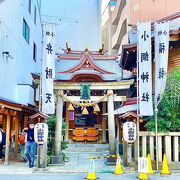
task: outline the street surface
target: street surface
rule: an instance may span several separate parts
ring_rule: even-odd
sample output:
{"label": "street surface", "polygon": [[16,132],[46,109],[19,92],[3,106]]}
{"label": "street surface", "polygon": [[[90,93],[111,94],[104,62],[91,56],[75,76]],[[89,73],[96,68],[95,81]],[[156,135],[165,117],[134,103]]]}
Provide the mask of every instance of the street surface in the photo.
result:
{"label": "street surface", "polygon": [[[83,180],[83,178],[87,177],[87,174],[66,173],[62,173],[58,174],[19,174],[21,175],[15,174],[4,174],[0,175],[0,180]],[[108,173],[105,174],[101,173],[96,173],[96,177],[101,179],[102,180],[131,180],[136,179],[137,175],[138,174],[133,174],[119,175],[119,176]],[[180,174],[176,175],[172,175],[165,177],[160,177],[160,175],[153,175],[149,176],[151,180],[158,180],[162,179],[167,180],[180,180]]]}

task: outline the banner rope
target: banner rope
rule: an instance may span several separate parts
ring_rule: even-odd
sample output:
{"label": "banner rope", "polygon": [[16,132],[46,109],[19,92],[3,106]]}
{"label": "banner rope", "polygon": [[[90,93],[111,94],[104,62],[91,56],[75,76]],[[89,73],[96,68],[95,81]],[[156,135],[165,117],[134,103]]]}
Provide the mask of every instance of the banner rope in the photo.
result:
{"label": "banner rope", "polygon": [[85,107],[95,106],[97,104],[106,98],[111,95],[113,95],[113,93],[109,93],[104,96],[96,101],[95,101],[91,103],[83,103],[75,102],[67,98],[67,96],[66,96],[62,93],[57,93],[58,96],[60,96],[65,99],[72,104],[76,106]]}

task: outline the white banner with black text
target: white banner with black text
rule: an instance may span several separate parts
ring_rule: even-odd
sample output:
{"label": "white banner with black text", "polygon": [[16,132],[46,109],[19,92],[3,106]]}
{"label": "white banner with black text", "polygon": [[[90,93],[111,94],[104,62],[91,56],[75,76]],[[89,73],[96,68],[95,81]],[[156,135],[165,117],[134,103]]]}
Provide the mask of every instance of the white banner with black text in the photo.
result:
{"label": "white banner with black text", "polygon": [[55,27],[56,29],[55,24],[43,24],[43,49],[42,68],[42,112],[46,113],[47,114],[54,114],[55,110],[54,100],[53,87],[53,80],[55,76]]}
{"label": "white banner with black text", "polygon": [[168,63],[169,42],[169,22],[164,22],[166,23],[159,23],[161,24],[155,23],[155,102],[156,106],[158,105],[161,99],[165,89],[166,83],[166,79]]}
{"label": "white banner with black text", "polygon": [[145,116],[149,116],[153,115],[152,95],[152,69],[151,50],[151,22],[148,22],[144,23],[138,23],[137,25],[138,43],[137,48],[138,46],[138,51],[139,71],[139,104],[140,114],[138,115]]}

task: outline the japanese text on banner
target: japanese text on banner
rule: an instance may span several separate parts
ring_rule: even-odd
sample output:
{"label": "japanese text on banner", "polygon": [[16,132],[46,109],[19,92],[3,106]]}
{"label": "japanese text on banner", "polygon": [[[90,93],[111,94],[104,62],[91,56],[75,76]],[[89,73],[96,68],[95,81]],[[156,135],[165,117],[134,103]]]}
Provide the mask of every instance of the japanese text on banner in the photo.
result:
{"label": "japanese text on banner", "polygon": [[169,41],[169,22],[167,22],[165,23],[155,24],[155,62],[155,102],[156,106],[158,105],[161,99],[165,89],[166,83],[166,78],[168,62]]}
{"label": "japanese text on banner", "polygon": [[141,23],[137,24],[138,38],[138,50],[139,70],[139,101],[140,115],[143,116],[149,116],[153,115],[152,96],[152,71],[151,52],[151,22],[146,22],[148,23]]}
{"label": "japanese text on banner", "polygon": [[53,24],[44,24],[43,27],[43,36],[44,34],[43,43],[43,50],[42,69],[42,111],[47,114],[54,114],[55,110],[53,109],[55,108],[54,103],[53,84],[53,80],[55,76],[55,25]]}

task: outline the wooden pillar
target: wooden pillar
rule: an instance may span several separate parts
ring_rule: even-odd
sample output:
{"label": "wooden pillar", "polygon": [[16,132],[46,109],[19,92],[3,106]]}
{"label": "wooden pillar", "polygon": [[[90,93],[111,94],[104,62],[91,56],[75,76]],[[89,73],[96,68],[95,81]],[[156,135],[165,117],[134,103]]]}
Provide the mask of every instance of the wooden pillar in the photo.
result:
{"label": "wooden pillar", "polygon": [[[102,118],[102,143],[106,143],[106,120],[104,115]],[[103,101],[103,114],[106,113],[106,103],[107,102]]]}
{"label": "wooden pillar", "polygon": [[132,146],[129,142],[129,145],[127,142],[127,164],[130,165],[132,160]]}
{"label": "wooden pillar", "polygon": [[18,142],[19,128],[19,119],[18,112],[15,117],[13,117],[15,120],[15,146],[14,153],[14,157],[17,158],[18,146]]}
{"label": "wooden pillar", "polygon": [[68,141],[69,139],[69,112],[68,108],[70,103],[67,101],[66,104],[66,122],[67,124],[65,134],[65,141]]}
{"label": "wooden pillar", "polygon": [[28,121],[28,116],[24,116],[24,128],[26,128],[29,122]]}
{"label": "wooden pillar", "polygon": [[134,160],[137,161],[137,138],[136,141],[134,143]]}
{"label": "wooden pillar", "polygon": [[124,163],[124,165],[127,166],[127,144],[125,140],[123,140],[123,153],[124,159],[123,157]]}
{"label": "wooden pillar", "polygon": [[147,145],[146,136],[142,136],[142,156],[145,157],[146,157],[147,151]]}
{"label": "wooden pillar", "polygon": [[173,139],[174,148],[173,149],[173,156],[174,156],[173,160],[176,162],[180,161],[179,160],[179,154],[178,150],[179,146],[178,140],[178,136],[174,136]]}
{"label": "wooden pillar", "polygon": [[9,165],[9,161],[8,163],[9,159],[9,153],[10,139],[10,116],[9,109],[7,113],[7,117],[6,132],[6,141],[5,156],[5,160],[4,165]]}
{"label": "wooden pillar", "polygon": [[[57,98],[56,113],[56,120],[55,135],[55,155],[58,156],[60,155],[61,151],[61,147],[62,133],[62,129],[63,113],[63,101],[62,97],[58,96]],[[62,91],[61,92],[62,94]]]}
{"label": "wooden pillar", "polygon": [[167,162],[171,162],[171,136],[165,136],[165,152],[167,160]]}
{"label": "wooden pillar", "polygon": [[150,153],[150,157],[153,162],[154,160],[154,137],[152,136],[149,137]]}
{"label": "wooden pillar", "polygon": [[158,136],[158,158],[159,162],[162,162],[162,136]]}
{"label": "wooden pillar", "polygon": [[[110,155],[115,155],[116,153],[115,138],[115,127],[114,112],[114,98],[113,94],[109,96],[108,97],[108,124],[109,140],[109,151]],[[113,93],[113,90],[108,90],[108,93]]]}
{"label": "wooden pillar", "polygon": [[120,131],[121,127],[120,121],[121,120],[117,119],[117,134],[118,140],[118,144],[120,144],[120,135],[121,129]]}

